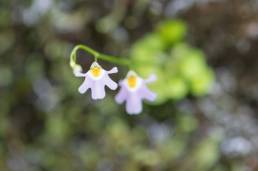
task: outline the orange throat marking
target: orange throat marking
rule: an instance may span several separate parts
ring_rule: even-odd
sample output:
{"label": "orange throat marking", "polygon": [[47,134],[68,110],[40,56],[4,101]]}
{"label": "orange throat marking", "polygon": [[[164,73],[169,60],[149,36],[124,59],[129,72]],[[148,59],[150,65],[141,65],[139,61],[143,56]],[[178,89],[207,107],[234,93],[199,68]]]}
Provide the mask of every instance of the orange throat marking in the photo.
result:
{"label": "orange throat marking", "polygon": [[94,66],[91,70],[92,75],[95,77],[99,77],[101,74],[101,68],[96,66]]}
{"label": "orange throat marking", "polygon": [[135,88],[137,84],[137,77],[132,75],[133,76],[129,76],[127,80],[129,88],[130,87],[131,88]]}

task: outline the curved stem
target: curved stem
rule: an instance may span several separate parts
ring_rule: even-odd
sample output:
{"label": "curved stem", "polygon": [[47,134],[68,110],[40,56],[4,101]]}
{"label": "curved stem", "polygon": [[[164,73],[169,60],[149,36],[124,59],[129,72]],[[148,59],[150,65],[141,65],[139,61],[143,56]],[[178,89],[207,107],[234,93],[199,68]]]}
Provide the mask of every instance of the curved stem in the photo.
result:
{"label": "curved stem", "polygon": [[73,69],[77,68],[81,70],[81,66],[77,64],[76,59],[76,54],[79,49],[83,50],[89,53],[94,56],[95,60],[101,59],[109,62],[114,63],[121,65],[125,65],[129,67],[130,65],[130,61],[126,59],[123,59],[119,57],[116,57],[109,55],[102,54],[85,45],[76,45],[73,49],[70,56],[70,65]]}

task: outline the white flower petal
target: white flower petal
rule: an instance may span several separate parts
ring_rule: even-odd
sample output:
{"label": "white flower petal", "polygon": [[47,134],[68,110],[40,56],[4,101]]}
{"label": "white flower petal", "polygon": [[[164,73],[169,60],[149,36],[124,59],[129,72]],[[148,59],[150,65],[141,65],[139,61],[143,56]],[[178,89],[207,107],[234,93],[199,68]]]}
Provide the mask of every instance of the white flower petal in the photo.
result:
{"label": "white flower petal", "polygon": [[81,85],[78,90],[81,94],[85,93],[88,89],[92,87],[93,82],[90,78],[86,76],[84,81]]}
{"label": "white flower petal", "polygon": [[106,86],[107,85],[111,90],[116,90],[118,86],[116,82],[114,82],[107,74],[104,78],[104,82]]}
{"label": "white flower petal", "polygon": [[145,81],[145,83],[149,83],[154,82],[158,79],[157,78],[155,74],[151,74]]}
{"label": "white flower petal", "polygon": [[118,104],[122,104],[127,98],[128,92],[124,87],[120,87],[122,88],[120,89],[118,94],[115,96],[115,100]]}
{"label": "white flower petal", "polygon": [[136,94],[138,93],[132,93],[134,94],[130,94],[129,98],[127,98],[126,103],[126,110],[128,114],[139,114],[142,110],[142,102],[141,98]]}
{"label": "white flower petal", "polygon": [[117,73],[118,71],[117,67],[114,67],[110,70],[106,72],[109,74]]}
{"label": "white flower petal", "polygon": [[93,85],[91,88],[92,94],[92,99],[96,100],[99,99],[103,99],[105,96],[105,87],[104,83],[100,80],[94,80]]}
{"label": "white flower petal", "polygon": [[139,94],[142,98],[152,102],[153,101],[156,99],[156,94],[151,91],[145,86],[144,86],[140,89],[139,90]]}

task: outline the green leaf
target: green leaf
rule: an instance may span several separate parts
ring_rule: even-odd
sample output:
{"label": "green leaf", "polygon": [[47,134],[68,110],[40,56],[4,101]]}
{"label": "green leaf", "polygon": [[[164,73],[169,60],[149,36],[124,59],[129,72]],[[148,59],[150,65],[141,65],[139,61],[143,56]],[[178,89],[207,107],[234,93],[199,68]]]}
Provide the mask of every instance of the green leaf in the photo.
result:
{"label": "green leaf", "polygon": [[152,64],[156,64],[161,63],[162,59],[163,48],[164,46],[162,43],[161,39],[155,34],[149,34],[142,39],[134,44],[131,51],[130,55],[136,65],[141,64],[147,65]]}
{"label": "green leaf", "polygon": [[180,20],[167,20],[169,21],[162,22],[159,26],[157,31],[164,42],[168,45],[176,43],[182,41],[186,34],[187,30],[186,26],[184,22]]}
{"label": "green leaf", "polygon": [[182,79],[178,77],[174,77],[176,78],[171,78],[168,82],[166,90],[167,92],[167,94],[170,98],[175,99],[181,99],[185,97],[188,91],[187,87],[183,79]]}
{"label": "green leaf", "polygon": [[189,80],[195,77],[199,77],[204,71],[205,73],[206,67],[206,63],[205,65],[204,57],[203,53],[198,50],[191,50],[193,51],[189,52],[187,56],[182,60],[181,61],[179,65],[179,71],[185,79]]}
{"label": "green leaf", "polygon": [[213,84],[214,80],[214,75],[211,69],[205,69],[207,70],[202,73],[202,74],[191,79],[191,83],[190,83],[191,88],[191,92],[195,95],[197,96],[201,96],[207,93],[210,89]]}

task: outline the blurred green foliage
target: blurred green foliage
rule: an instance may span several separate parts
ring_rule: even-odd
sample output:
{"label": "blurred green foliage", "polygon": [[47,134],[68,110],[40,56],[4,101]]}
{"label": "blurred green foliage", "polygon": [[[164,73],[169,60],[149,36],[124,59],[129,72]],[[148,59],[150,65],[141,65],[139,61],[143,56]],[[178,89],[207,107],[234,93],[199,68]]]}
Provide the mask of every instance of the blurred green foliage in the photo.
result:
{"label": "blurred green foliage", "polygon": [[159,104],[169,99],[179,100],[184,98],[186,95],[191,94],[197,96],[205,95],[210,89],[214,81],[214,75],[212,69],[208,67],[205,61],[205,57],[202,51],[196,48],[194,48],[185,42],[185,38],[187,33],[187,26],[182,20],[168,20],[167,21],[161,22],[153,32],[149,33],[144,37],[136,42],[131,50],[130,55],[134,62],[136,70],[142,75],[147,76],[152,73],[156,73],[158,77],[157,82],[152,85],[153,90],[158,93],[158,98],[157,103]]}
{"label": "blurred green foliage", "polygon": [[[241,171],[252,170],[255,162],[254,158],[246,157],[249,149],[254,154],[256,146],[251,147],[244,141],[234,141],[233,146],[223,142],[233,136],[241,136],[257,140],[254,115],[248,106],[256,108],[255,99],[249,99],[251,103],[244,103],[242,97],[247,98],[242,91],[233,102],[234,95],[223,90],[223,84],[218,81],[219,89],[205,97],[214,80],[213,70],[207,66],[206,58],[202,50],[192,47],[187,39],[188,30],[185,22],[181,20],[164,20],[164,16],[161,6],[171,7],[167,1],[150,1],[145,0],[133,1],[124,0],[110,1],[96,0],[92,1],[70,0],[29,0],[19,1],[1,0],[0,5],[0,157],[0,171],[136,171]],[[69,65],[69,54],[74,45],[83,43],[103,53],[121,56],[127,56],[129,51],[130,57],[134,62],[135,68],[141,76],[147,77],[151,73],[157,73],[158,81],[150,85],[152,90],[158,93],[157,105],[151,105],[145,104],[143,112],[136,116],[127,115],[124,110],[124,106],[117,105],[114,100],[115,91],[109,92],[104,100],[96,102],[91,99],[89,93],[82,95],[78,94],[78,88],[84,79],[75,77]],[[78,52],[78,61],[86,72],[93,59],[83,52]],[[127,68],[119,67],[119,73],[112,75],[112,79],[118,81],[125,76],[123,71],[127,72]],[[228,92],[234,82],[223,71],[226,88]],[[221,39],[221,36],[214,35],[217,30],[225,30],[217,23],[220,19],[214,18],[219,28],[215,27],[215,32],[211,32],[213,37]],[[191,19],[190,23],[203,29],[203,25]],[[114,64],[102,63],[105,69],[113,68]],[[233,18],[231,22],[241,21],[241,29],[243,24],[240,18]],[[201,43],[214,45],[208,39]],[[222,40],[231,42],[232,35]],[[176,1],[172,2],[193,2],[197,5],[197,1]],[[241,128],[251,130],[247,135]],[[212,18],[209,14],[207,23],[211,23]],[[197,38],[204,33],[198,31]],[[223,6],[223,10],[229,9],[227,5]],[[247,117],[250,110],[252,118]],[[195,44],[195,38],[189,40]],[[188,95],[197,96],[189,99]],[[203,10],[205,4],[201,0]],[[241,67],[237,61],[237,68]],[[203,20],[207,17],[199,17]],[[244,84],[245,90],[248,84]],[[240,116],[239,111],[244,114]]]}

